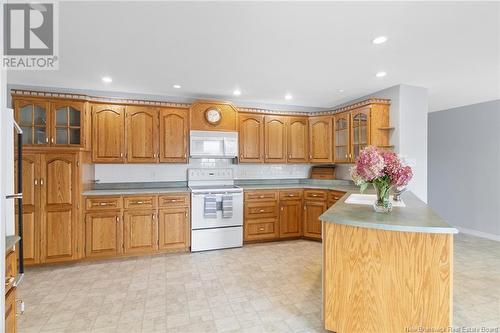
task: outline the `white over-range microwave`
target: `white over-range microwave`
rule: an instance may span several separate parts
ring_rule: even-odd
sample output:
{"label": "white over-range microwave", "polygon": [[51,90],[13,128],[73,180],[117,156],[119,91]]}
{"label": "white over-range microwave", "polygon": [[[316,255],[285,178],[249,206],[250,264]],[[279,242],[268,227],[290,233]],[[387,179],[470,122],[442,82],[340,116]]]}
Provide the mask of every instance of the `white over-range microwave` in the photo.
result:
{"label": "white over-range microwave", "polygon": [[190,131],[190,157],[195,158],[234,158],[238,156],[238,132],[207,131]]}

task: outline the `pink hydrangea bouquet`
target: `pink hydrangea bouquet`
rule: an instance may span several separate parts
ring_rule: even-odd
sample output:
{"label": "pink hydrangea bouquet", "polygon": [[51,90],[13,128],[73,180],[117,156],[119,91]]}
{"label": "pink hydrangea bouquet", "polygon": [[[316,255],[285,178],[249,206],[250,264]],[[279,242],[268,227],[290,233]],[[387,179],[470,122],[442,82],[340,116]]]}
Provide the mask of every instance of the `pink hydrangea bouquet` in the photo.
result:
{"label": "pink hydrangea bouquet", "polygon": [[392,205],[389,199],[389,194],[391,187],[401,188],[406,186],[412,178],[413,174],[411,167],[403,164],[399,157],[393,152],[379,149],[372,146],[368,146],[361,151],[354,165],[350,170],[352,178],[356,185],[360,186],[360,191],[363,192],[372,183],[377,193],[377,200],[374,204],[375,210],[379,212],[390,212],[392,209]]}

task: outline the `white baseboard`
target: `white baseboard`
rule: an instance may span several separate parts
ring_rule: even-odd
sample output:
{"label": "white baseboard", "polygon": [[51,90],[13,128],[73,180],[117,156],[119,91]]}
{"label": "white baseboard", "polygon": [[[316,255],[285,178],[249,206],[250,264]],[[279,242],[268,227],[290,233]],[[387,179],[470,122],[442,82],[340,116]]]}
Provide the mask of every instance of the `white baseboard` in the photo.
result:
{"label": "white baseboard", "polygon": [[460,227],[457,226],[456,228],[462,233],[471,235],[496,241],[500,241],[500,235],[493,234],[466,228]]}

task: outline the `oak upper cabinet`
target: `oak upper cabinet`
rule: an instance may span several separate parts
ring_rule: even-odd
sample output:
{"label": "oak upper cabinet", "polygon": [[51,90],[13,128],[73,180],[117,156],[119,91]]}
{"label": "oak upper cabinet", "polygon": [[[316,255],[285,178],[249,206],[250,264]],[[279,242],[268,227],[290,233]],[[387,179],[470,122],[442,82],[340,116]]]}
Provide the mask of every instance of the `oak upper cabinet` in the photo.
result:
{"label": "oak upper cabinet", "polygon": [[308,121],[307,117],[288,117],[287,126],[287,162],[292,163],[305,163],[309,161],[309,148],[308,125]]}
{"label": "oak upper cabinet", "polygon": [[190,244],[190,240],[189,207],[176,207],[174,203],[172,207],[159,209],[158,228],[159,250],[184,250],[189,248]]}
{"label": "oak upper cabinet", "polygon": [[287,141],[286,130],[287,118],[283,116],[265,116],[264,119],[264,144],[265,156],[264,161],[267,163],[285,163],[287,159]]}
{"label": "oak upper cabinet", "polygon": [[123,228],[121,216],[121,212],[118,210],[87,212],[85,216],[85,241],[86,257],[102,257],[115,256],[121,253],[123,245],[122,244],[123,238],[122,234]]}
{"label": "oak upper cabinet", "polygon": [[[40,203],[40,154],[24,153],[22,157],[22,170],[23,184],[22,188],[23,198],[23,249],[24,263],[28,265],[40,263]],[[17,200],[16,202],[16,214],[18,213]],[[17,229],[15,234],[19,233]],[[17,182],[15,186],[17,187]]]}
{"label": "oak upper cabinet", "polygon": [[125,107],[118,105],[104,105],[96,104],[92,106],[92,158],[93,162],[122,163],[126,161],[125,152],[125,133],[124,129],[125,111]]}
{"label": "oak upper cabinet", "polygon": [[239,148],[240,156],[239,161],[245,163],[245,162],[252,163],[260,163],[264,162],[264,116],[259,114],[249,114],[239,113]]}
{"label": "oak upper cabinet", "polygon": [[334,163],[347,163],[351,161],[350,136],[350,118],[350,113],[346,112],[347,113],[343,113],[335,115],[333,119],[334,121]]}
{"label": "oak upper cabinet", "polygon": [[350,158],[353,162],[359,155],[359,153],[362,149],[371,144],[370,135],[370,107],[364,107],[352,111],[350,114],[351,122],[351,152]]}
{"label": "oak upper cabinet", "polygon": [[189,110],[182,108],[161,108],[159,112],[160,130],[160,139],[159,146],[160,150],[159,157],[160,162],[188,163],[189,121]]}
{"label": "oak upper cabinet", "polygon": [[50,153],[40,155],[40,178],[39,182],[40,190],[40,199],[41,217],[40,221],[41,229],[41,262],[54,262],[70,260],[76,258],[77,252],[77,203],[80,199],[78,182],[79,176],[77,161],[77,154],[65,154]]}
{"label": "oak upper cabinet", "polygon": [[143,106],[127,106],[125,114],[127,151],[127,162],[138,163],[154,163],[158,161],[158,110],[155,108]]}
{"label": "oak upper cabinet", "polygon": [[318,218],[327,210],[327,205],[325,201],[320,201],[306,200],[304,203],[304,226],[303,235],[310,238],[321,239],[322,222]]}
{"label": "oak upper cabinet", "polygon": [[48,100],[38,99],[22,99],[14,98],[15,117],[23,131],[23,145],[32,146],[46,146],[50,145],[50,119],[49,104]]}
{"label": "oak upper cabinet", "polygon": [[73,147],[85,146],[85,129],[83,125],[85,121],[85,113],[86,103],[76,101],[66,100],[58,101],[50,102],[51,118],[51,128],[50,141],[51,145]]}
{"label": "oak upper cabinet", "polygon": [[309,120],[309,136],[310,162],[317,163],[329,163],[333,161],[332,154],[332,116],[320,116],[318,117],[311,117]]}
{"label": "oak upper cabinet", "polygon": [[280,200],[280,226],[279,230],[280,238],[295,237],[301,236],[301,229],[303,210],[302,200]]}
{"label": "oak upper cabinet", "polygon": [[156,251],[158,247],[157,218],[156,210],[129,210],[124,212],[123,218],[124,224],[123,238],[124,244],[124,253],[128,254],[137,253],[150,253]]}

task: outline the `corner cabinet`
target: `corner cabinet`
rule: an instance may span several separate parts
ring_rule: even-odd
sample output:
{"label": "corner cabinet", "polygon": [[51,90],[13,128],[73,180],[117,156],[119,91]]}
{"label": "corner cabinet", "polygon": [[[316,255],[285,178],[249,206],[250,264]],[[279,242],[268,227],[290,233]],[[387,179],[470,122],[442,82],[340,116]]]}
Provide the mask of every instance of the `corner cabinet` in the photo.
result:
{"label": "corner cabinet", "polygon": [[245,114],[241,113],[239,116],[239,152],[240,154],[239,161],[249,163],[260,163],[264,162],[264,116],[259,114]]}
{"label": "corner cabinet", "polygon": [[92,162],[118,163],[122,163],[126,161],[125,150],[125,133],[124,129],[125,111],[125,107],[118,105],[102,105],[96,104],[92,106]]}
{"label": "corner cabinet", "polygon": [[330,163],[333,161],[332,146],[332,116],[320,116],[318,117],[311,117],[309,120],[309,134],[310,162],[315,163]]}
{"label": "corner cabinet", "polygon": [[188,163],[189,127],[189,110],[182,108],[161,108],[159,112],[159,128],[160,132],[159,139],[159,162],[184,163]]}

